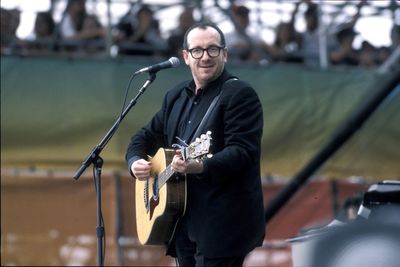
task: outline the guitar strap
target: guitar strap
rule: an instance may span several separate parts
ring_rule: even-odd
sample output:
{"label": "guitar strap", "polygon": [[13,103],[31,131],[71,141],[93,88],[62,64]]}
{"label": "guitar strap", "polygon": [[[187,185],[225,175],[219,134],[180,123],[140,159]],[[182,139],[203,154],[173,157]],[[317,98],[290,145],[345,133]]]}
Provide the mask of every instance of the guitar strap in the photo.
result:
{"label": "guitar strap", "polygon": [[195,138],[199,137],[201,132],[203,129],[204,125],[211,113],[219,99],[224,85],[228,82],[231,81],[238,80],[238,78],[234,77],[235,78],[231,78],[225,81],[221,88],[221,90],[219,94],[214,98],[206,112],[199,125],[196,130],[195,135],[194,133],[193,138]]}

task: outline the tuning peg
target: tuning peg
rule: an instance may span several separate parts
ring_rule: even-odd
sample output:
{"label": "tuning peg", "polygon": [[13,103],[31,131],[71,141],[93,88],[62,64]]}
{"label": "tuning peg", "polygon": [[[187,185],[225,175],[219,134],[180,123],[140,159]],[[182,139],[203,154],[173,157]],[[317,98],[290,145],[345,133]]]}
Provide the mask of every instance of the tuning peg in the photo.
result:
{"label": "tuning peg", "polygon": [[214,156],[211,154],[207,154],[207,158],[212,158]]}

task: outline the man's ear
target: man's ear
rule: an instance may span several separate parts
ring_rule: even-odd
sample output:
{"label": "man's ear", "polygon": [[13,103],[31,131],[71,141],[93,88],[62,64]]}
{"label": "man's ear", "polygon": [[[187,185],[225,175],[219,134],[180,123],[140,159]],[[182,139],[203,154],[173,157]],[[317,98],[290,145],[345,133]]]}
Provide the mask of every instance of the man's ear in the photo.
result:
{"label": "man's ear", "polygon": [[184,60],[186,65],[189,65],[189,60],[188,62],[189,58],[188,60],[189,54],[190,53],[186,50],[182,50],[182,56]]}
{"label": "man's ear", "polygon": [[228,49],[226,47],[223,49],[224,63],[227,63],[228,55],[228,51],[227,53]]}

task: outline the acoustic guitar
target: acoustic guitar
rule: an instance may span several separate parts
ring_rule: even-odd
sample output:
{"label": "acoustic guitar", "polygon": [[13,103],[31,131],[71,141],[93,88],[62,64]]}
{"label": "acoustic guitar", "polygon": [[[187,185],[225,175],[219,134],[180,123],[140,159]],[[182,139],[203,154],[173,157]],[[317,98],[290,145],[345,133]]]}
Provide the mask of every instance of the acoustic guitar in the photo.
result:
{"label": "acoustic guitar", "polygon": [[[136,179],[135,190],[136,220],[137,232],[140,243],[144,245],[166,245],[171,241],[177,224],[180,218],[184,215],[186,207],[186,176],[179,175],[172,170],[171,163],[176,150],[160,148],[154,156],[149,159],[152,163],[152,168],[150,176],[147,180],[143,181]],[[180,151],[184,160],[194,159],[198,160],[205,157],[210,157],[211,135],[211,131],[206,133],[189,145],[185,147],[181,147]]]}

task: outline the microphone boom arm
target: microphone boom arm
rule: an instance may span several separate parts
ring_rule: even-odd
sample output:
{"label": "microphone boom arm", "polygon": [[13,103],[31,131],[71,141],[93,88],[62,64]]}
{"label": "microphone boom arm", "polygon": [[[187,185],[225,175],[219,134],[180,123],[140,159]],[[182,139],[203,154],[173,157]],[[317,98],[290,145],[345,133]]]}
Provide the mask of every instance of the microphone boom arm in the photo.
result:
{"label": "microphone boom arm", "polygon": [[83,173],[90,164],[96,162],[101,152],[111,139],[119,127],[120,124],[125,117],[133,106],[136,105],[138,99],[145,91],[149,85],[153,82],[156,77],[156,72],[150,72],[149,77],[140,89],[138,93],[130,102],[107,133],[100,142],[101,143],[97,144],[89,154],[87,158],[83,161],[81,166],[78,170],[73,177],[77,181]]}

